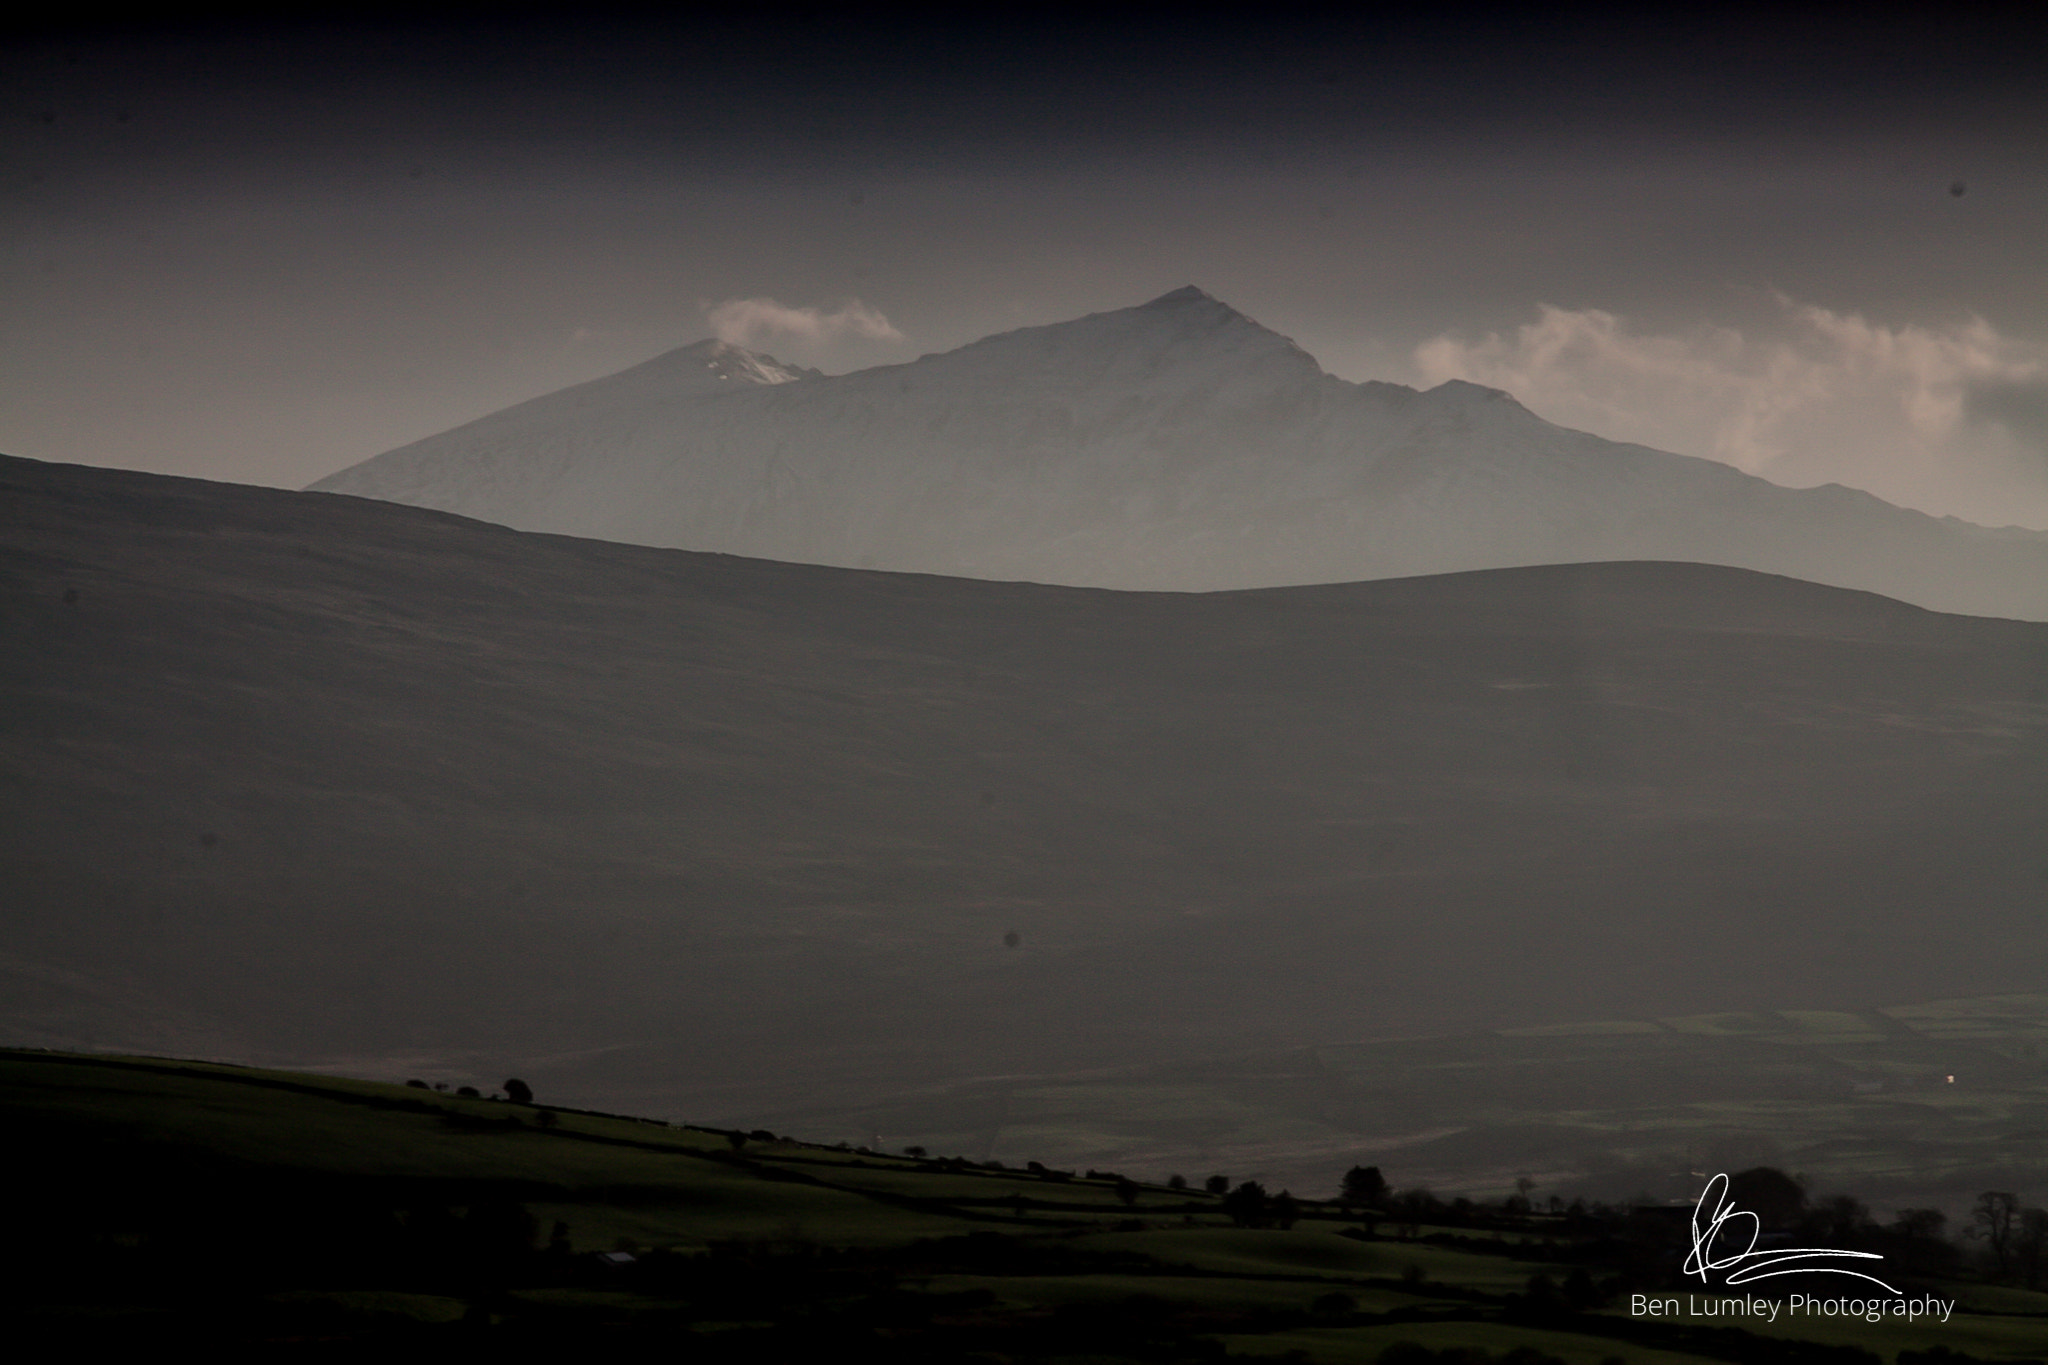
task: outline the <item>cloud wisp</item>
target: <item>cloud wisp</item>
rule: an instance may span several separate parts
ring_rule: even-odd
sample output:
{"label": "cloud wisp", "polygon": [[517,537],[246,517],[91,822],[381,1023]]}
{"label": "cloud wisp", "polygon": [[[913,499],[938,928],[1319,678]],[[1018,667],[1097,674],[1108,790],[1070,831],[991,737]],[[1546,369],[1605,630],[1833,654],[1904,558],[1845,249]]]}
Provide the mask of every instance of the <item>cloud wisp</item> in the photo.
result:
{"label": "cloud wisp", "polygon": [[1989,524],[2048,526],[2048,424],[2033,419],[2048,409],[2048,346],[2002,334],[1981,317],[1946,325],[1890,325],[1779,297],[1782,327],[1769,337],[1713,325],[1675,334],[1641,334],[1612,312],[1541,307],[1536,322],[1471,341],[1444,334],[1415,348],[1411,364],[1425,386],[1459,378],[1507,390],[1547,419],[1619,440],[1713,458],[1786,484],[1834,482],[1865,489],[1896,503]]}
{"label": "cloud wisp", "polygon": [[851,338],[870,341],[901,342],[906,340],[882,313],[854,299],[829,312],[816,307],[787,305],[768,297],[733,299],[705,306],[705,314],[716,336],[725,342],[749,348],[786,340],[822,344]]}

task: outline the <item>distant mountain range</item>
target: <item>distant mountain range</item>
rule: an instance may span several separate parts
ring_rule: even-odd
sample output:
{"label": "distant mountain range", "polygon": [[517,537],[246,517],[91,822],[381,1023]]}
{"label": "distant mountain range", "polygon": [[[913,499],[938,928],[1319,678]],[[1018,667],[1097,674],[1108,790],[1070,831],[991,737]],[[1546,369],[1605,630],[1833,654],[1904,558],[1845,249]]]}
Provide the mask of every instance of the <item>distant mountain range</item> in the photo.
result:
{"label": "distant mountain range", "polygon": [[1335,379],[1295,344],[1191,287],[1141,306],[1008,333],[907,363],[829,377],[716,341],[686,346],[618,374],[533,400],[371,459],[313,484],[313,488],[435,508],[523,529],[797,562],[1125,589],[1207,590],[1309,584],[1550,563],[1656,559],[1730,565],[1879,593],[1942,611],[2048,620],[2048,532],[1986,528],[1912,512],[1843,486],[1785,489],[1718,463],[1605,440],[1545,423],[1502,392],[1454,381],[1430,390]]}
{"label": "distant mountain range", "polygon": [[[559,1100],[723,1122],[874,1100],[974,1078],[1054,1075],[1339,1040],[1720,1010],[1841,1009],[2038,988],[2048,949],[2048,625],[1937,614],[1878,597],[1721,567],[1620,562],[1215,594],[1132,593],[835,569],[538,535],[386,503],[0,459],[0,1042],[205,1055],[392,1075],[520,1076]],[[1041,1144],[997,1104],[953,1122],[967,1153]],[[1353,1094],[1360,1131],[1401,1122]]]}

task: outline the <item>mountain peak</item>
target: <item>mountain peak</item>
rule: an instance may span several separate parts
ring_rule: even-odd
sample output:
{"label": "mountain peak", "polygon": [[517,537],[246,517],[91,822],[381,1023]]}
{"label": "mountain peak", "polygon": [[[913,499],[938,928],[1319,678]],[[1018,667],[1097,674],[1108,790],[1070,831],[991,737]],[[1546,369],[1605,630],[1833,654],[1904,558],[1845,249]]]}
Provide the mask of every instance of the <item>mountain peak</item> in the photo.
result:
{"label": "mountain peak", "polygon": [[1461,414],[1467,419],[1480,419],[1492,424],[1542,421],[1508,391],[1459,379],[1451,379],[1423,392],[1425,397],[1435,402],[1443,410]]}
{"label": "mountain peak", "polygon": [[1146,303],[995,335],[917,363],[939,371],[990,376],[1001,373],[1005,385],[1029,375],[1031,384],[1067,386],[1074,390],[1115,388],[1156,393],[1168,390],[1239,394],[1321,380],[1321,367],[1295,344],[1194,286],[1185,286]]}
{"label": "mountain peak", "polygon": [[1500,401],[1517,402],[1507,390],[1477,384],[1463,379],[1452,379],[1443,382],[1427,392],[1466,401]]}
{"label": "mountain peak", "polygon": [[764,353],[754,352],[718,338],[707,339],[676,349],[656,359],[667,367],[701,368],[708,378],[742,384],[775,385],[819,377],[819,372],[785,364]]}
{"label": "mountain peak", "polygon": [[1728,564],[1886,593],[1938,608],[2048,619],[2048,535],[2016,532],[1995,541],[1868,499],[1774,486],[1722,464],[1607,442],[1549,424],[1500,390],[1456,379],[1425,391],[1334,378],[1293,342],[1195,287],[1183,287],[1140,304],[1012,331],[918,360],[825,377],[718,339],[679,348],[633,369],[528,401],[341,471],[316,487],[430,506],[534,530],[793,561],[1147,590],[1232,589],[1576,560],[1669,559]]}
{"label": "mountain peak", "polygon": [[1215,304],[1220,301],[1194,285],[1186,285],[1169,292],[1139,307],[1146,309],[1157,309],[1174,307],[1190,303],[1201,302]]}

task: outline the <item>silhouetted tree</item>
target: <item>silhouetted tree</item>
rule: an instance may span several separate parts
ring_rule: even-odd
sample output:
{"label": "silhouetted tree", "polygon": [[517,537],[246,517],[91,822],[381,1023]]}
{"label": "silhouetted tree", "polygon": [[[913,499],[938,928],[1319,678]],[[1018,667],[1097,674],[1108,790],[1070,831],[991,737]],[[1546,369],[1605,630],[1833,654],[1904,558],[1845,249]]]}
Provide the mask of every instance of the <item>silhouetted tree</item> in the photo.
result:
{"label": "silhouetted tree", "polygon": [[1223,1198],[1223,1209],[1235,1226],[1243,1227],[1258,1227],[1264,1224],[1268,1216],[1268,1197],[1262,1185],[1255,1181],[1244,1181]]}
{"label": "silhouetted tree", "polygon": [[2026,1285],[2030,1289],[2040,1287],[2043,1276],[2044,1262],[2048,1262],[2048,1210],[2031,1207],[2020,1210],[2014,1244],[2015,1254]]}
{"label": "silhouetted tree", "polygon": [[1205,1191],[1213,1195],[1224,1195],[1230,1190],[1230,1180],[1226,1175],[1216,1174],[1208,1177],[1204,1184]]}
{"label": "silhouetted tree", "polygon": [[1188,1187],[1188,1180],[1182,1175],[1177,1173],[1169,1175],[1166,1186],[1173,1191],[1185,1191]]}
{"label": "silhouetted tree", "polygon": [[1346,1205],[1379,1206],[1387,1196],[1388,1186],[1378,1166],[1353,1166],[1343,1177],[1340,1199]]}
{"label": "silhouetted tree", "polygon": [[1422,1224],[1441,1209],[1438,1201],[1425,1189],[1418,1188],[1408,1191],[1389,1201],[1399,1223],[1398,1235],[1411,1240],[1419,1235]]}
{"label": "silhouetted tree", "polygon": [[1735,1208],[1755,1214],[1765,1229],[1789,1229],[1797,1224],[1805,1208],[1805,1193],[1797,1182],[1780,1170],[1769,1167],[1756,1167],[1730,1175],[1727,1192]]}
{"label": "silhouetted tree", "polygon": [[1290,1192],[1284,1190],[1269,1202],[1267,1213],[1268,1220],[1274,1225],[1283,1230],[1291,1229],[1300,1216],[1300,1206]]}
{"label": "silhouetted tree", "polygon": [[1126,1177],[1117,1176],[1114,1187],[1117,1198],[1128,1207],[1134,1205],[1139,1196],[1140,1188],[1137,1184]]}
{"label": "silhouetted tree", "polygon": [[2005,1275],[2009,1270],[2019,1207],[2017,1196],[2010,1192],[1986,1191],[1978,1195],[1973,1212],[1973,1234],[1983,1237],[1993,1255],[1998,1274]]}
{"label": "silhouetted tree", "polygon": [[1852,1247],[1868,1239],[1876,1229],[1866,1204],[1846,1194],[1831,1196],[1819,1202],[1807,1215],[1804,1226],[1812,1238],[1829,1246]]}
{"label": "silhouetted tree", "polygon": [[1542,1316],[1554,1315],[1563,1308],[1564,1302],[1556,1284],[1547,1274],[1539,1273],[1526,1280],[1524,1293],[1521,1297],[1521,1307],[1524,1312]]}
{"label": "silhouetted tree", "polygon": [[521,1104],[531,1104],[533,1099],[532,1089],[522,1080],[514,1078],[505,1081],[502,1088],[509,1101]]}
{"label": "silhouetted tree", "polygon": [[1936,1255],[1935,1248],[1943,1246],[1942,1231],[1946,1223],[1946,1215],[1939,1209],[1908,1209],[1897,1210],[1891,1229],[1901,1245],[1901,1257],[1908,1270],[1931,1268]]}
{"label": "silhouetted tree", "polygon": [[466,1085],[457,1088],[456,1092],[457,1096],[472,1098],[481,1098],[481,1093],[476,1087]]}

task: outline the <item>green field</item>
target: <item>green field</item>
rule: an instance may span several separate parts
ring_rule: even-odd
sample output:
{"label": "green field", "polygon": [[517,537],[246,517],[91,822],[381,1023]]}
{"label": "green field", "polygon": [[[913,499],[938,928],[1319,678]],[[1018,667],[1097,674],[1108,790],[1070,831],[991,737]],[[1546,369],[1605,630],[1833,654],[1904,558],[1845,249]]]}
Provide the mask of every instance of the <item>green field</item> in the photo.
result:
{"label": "green field", "polygon": [[[1630,1316],[1626,1290],[1671,1248],[1628,1231],[1626,1215],[1555,1215],[1473,1207],[1359,1220],[1313,1201],[1234,1224],[1216,1196],[1080,1173],[996,1168],[452,1095],[420,1088],[158,1059],[0,1052],[0,1096],[21,1173],[5,1292],[17,1333],[86,1344],[241,1343],[284,1354],[350,1354],[374,1345],[485,1346],[499,1354],[596,1346],[678,1349],[689,1359],[1075,1360],[1476,1361],[1523,1349],[1569,1363],[1746,1360],[1892,1364],[1899,1351],[1944,1347],[1971,1359],[2011,1361],[2048,1352],[2048,1295],[1964,1276],[1934,1290],[1963,1304],[1951,1323],[1911,1328],[1836,1322],[1731,1335]],[[1570,1308],[1550,1288],[1576,1270],[1599,1294]]]}

